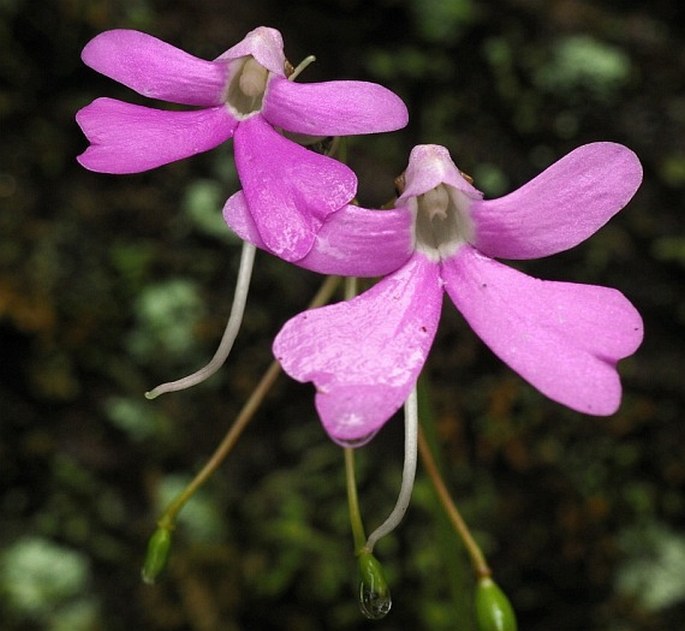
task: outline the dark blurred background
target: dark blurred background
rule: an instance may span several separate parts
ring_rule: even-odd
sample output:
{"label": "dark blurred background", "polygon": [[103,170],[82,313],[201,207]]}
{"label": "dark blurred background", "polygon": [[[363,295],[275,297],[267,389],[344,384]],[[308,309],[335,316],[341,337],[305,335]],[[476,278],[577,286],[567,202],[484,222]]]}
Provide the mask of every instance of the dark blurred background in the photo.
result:
{"label": "dark blurred background", "polygon": [[[308,303],[322,279],[260,253],[244,326],[229,363],[214,379],[192,390],[147,402],[144,390],[197,369],[213,353],[230,307],[240,248],[219,217],[222,204],[237,187],[230,146],[144,174],[118,177],[86,172],[74,160],[87,145],[74,122],[75,111],[100,95],[143,103],[138,95],[84,67],[79,57],[82,46],[99,31],[120,27],[142,29],[203,58],[214,58],[261,23],[281,29],[293,64],[311,52],[319,57],[302,81],[348,78],[378,80],[399,93],[410,107],[411,125],[398,133],[351,140],[349,163],[359,173],[361,202],[370,207],[388,200],[413,144],[442,143],[488,197],[511,191],[577,145],[596,140],[620,141],[639,153],[646,180],[629,206],[588,242],[568,253],[520,266],[534,276],[617,286],[645,316],[646,341],[636,355],[620,364],[626,391],[621,411],[609,419],[585,418],[545,399],[494,358],[448,303],[428,369],[444,475],[527,631],[671,631],[682,627],[685,611],[683,352],[685,238],[682,233],[685,183],[685,10],[681,1],[463,0],[174,0],[0,0],[0,626],[7,631],[203,631],[241,629],[415,629],[472,631],[472,577],[460,544],[449,532],[421,468],[412,506],[402,527],[376,548],[394,590],[393,612],[376,624],[363,620],[356,604],[356,571],[347,516],[341,451],[326,438],[313,411],[312,390],[282,377],[228,461],[182,514],[167,575],[154,588],[140,583],[139,567],[159,510],[205,461],[271,360],[270,342],[280,325]],[[365,520],[370,528],[383,519],[395,500],[401,466],[402,424],[398,418],[358,454],[360,493]]]}

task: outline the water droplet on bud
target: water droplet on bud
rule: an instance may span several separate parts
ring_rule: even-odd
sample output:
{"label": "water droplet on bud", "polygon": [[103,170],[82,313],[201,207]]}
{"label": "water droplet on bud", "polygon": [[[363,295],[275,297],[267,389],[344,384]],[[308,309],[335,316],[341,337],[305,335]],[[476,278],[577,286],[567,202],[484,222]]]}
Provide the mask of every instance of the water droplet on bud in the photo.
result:
{"label": "water droplet on bud", "polygon": [[392,605],[392,601],[389,592],[381,594],[368,589],[363,583],[360,583],[360,591],[359,600],[360,608],[365,617],[372,620],[378,620],[384,618],[390,610]]}
{"label": "water droplet on bud", "polygon": [[360,608],[365,617],[372,620],[378,620],[384,618],[391,609],[392,603],[390,591],[381,566],[374,556],[367,552],[360,554],[359,561],[360,576],[359,601]]}

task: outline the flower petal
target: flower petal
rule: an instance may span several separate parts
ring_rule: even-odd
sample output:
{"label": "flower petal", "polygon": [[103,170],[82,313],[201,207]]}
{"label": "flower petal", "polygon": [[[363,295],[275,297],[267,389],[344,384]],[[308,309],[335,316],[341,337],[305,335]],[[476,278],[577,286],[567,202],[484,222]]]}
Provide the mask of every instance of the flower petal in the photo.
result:
{"label": "flower petal", "polygon": [[91,144],[77,159],[86,168],[98,172],[120,174],[142,172],[214,148],[231,137],[237,124],[225,107],[221,106],[195,111],[165,111],[148,108],[107,98],[99,98],[77,112],[76,120]]}
{"label": "flower petal", "polygon": [[587,239],[628,203],[642,182],[642,168],[636,155],[628,148],[612,142],[598,142],[579,147],[552,165],[538,176],[514,192],[499,199],[473,202],[470,213],[476,225],[475,246],[488,256],[515,259],[539,258],[566,250]]}
{"label": "flower petal", "polygon": [[484,256],[469,246],[463,246],[456,256],[443,262],[443,277],[446,291],[473,329],[501,360],[549,398],[580,412],[595,415],[610,415],[618,409],[621,396],[621,386],[616,366],[617,361],[633,353],[641,343],[643,332],[641,317],[629,301],[617,290],[605,287],[538,280]]}
{"label": "flower petal", "polygon": [[362,277],[381,276],[393,272],[406,263],[413,253],[413,218],[409,210],[405,208],[379,211],[348,205],[328,218],[319,232],[312,250],[302,259],[296,262],[297,265],[320,273]]}
{"label": "flower petal", "polygon": [[342,443],[357,443],[377,431],[401,406],[414,386],[431,347],[440,317],[442,298],[437,265],[416,253],[407,264],[363,294],[349,301],[303,312],[286,323],[275,339],[274,354],[289,375],[301,382],[313,381],[317,389],[316,406],[326,431],[336,441]]}
{"label": "flower petal", "polygon": [[222,213],[225,221],[231,230],[241,239],[248,242],[261,249],[267,249],[260,235],[256,225],[250,213],[243,191],[242,190],[233,194],[225,203]]}
{"label": "flower petal", "polygon": [[355,174],[342,163],[304,148],[278,134],[261,116],[255,115],[241,122],[235,134],[234,145],[235,160],[247,205],[266,249],[287,261],[296,261],[304,257],[313,246],[316,235],[327,216],[345,206],[355,195],[357,182]]}
{"label": "flower petal", "polygon": [[411,151],[407,168],[404,175],[405,188],[398,199],[398,203],[404,203],[427,192],[441,184],[446,184],[465,194],[467,199],[481,199],[483,194],[465,179],[451,158],[449,152],[444,146],[429,144],[415,146]]}
{"label": "flower petal", "polygon": [[218,57],[215,61],[231,61],[242,57],[253,56],[260,65],[276,75],[285,76],[285,60],[283,39],[279,31],[273,28],[261,26],[254,29],[247,34],[245,38]]}
{"label": "flower petal", "polygon": [[312,135],[337,136],[393,131],[404,127],[408,121],[407,108],[401,99],[388,89],[374,83],[355,81],[339,81],[305,84],[287,80],[281,77],[273,77],[268,84],[262,111],[265,118],[273,125],[292,132]]}
{"label": "flower petal", "polygon": [[227,82],[227,64],[208,61],[197,58],[151,35],[133,30],[117,29],[103,32],[92,39],[83,49],[82,59],[86,65],[145,96],[188,105],[209,106],[220,104]]}
{"label": "flower petal", "polygon": [[[317,234],[313,247],[305,257],[293,262],[300,267],[323,274],[364,277],[383,276],[396,270],[408,260],[412,252],[412,218],[410,212],[403,208],[385,211],[376,211],[348,205],[328,217]],[[243,193],[241,191],[230,197],[224,208],[224,217],[227,223],[239,237],[262,249],[266,249],[252,218]]]}

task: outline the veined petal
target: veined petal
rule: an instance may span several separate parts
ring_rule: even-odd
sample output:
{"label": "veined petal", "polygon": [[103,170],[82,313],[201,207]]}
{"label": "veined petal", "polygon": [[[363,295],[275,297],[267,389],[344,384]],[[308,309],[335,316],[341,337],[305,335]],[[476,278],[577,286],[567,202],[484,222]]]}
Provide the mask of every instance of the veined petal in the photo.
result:
{"label": "veined petal", "polygon": [[235,134],[234,150],[236,163],[247,205],[266,249],[287,261],[296,261],[303,258],[312,248],[316,235],[327,216],[345,206],[355,195],[357,182],[355,174],[342,163],[304,148],[278,134],[261,116],[255,115],[241,122]]}
{"label": "veined petal", "polygon": [[364,134],[397,130],[405,126],[408,121],[407,108],[401,99],[388,89],[374,83],[355,81],[339,81],[305,84],[287,80],[281,77],[273,77],[269,82],[265,96],[262,114],[273,125],[295,133],[330,136]]}
{"label": "veined petal", "polygon": [[577,411],[594,415],[610,415],[618,409],[621,397],[621,386],[616,367],[617,361],[632,354],[640,345],[643,335],[642,319],[629,301],[617,290],[604,287],[571,283],[544,281],[528,276],[482,255],[470,246],[465,246],[453,257],[443,262],[442,273],[447,293],[473,329],[499,358],[546,396]]}
{"label": "veined petal", "polygon": [[552,165],[535,178],[517,190],[499,199],[473,202],[470,213],[476,226],[475,246],[489,256],[513,259],[525,259],[541,257],[567,250],[588,238],[629,202],[642,181],[642,167],[636,155],[628,148],[612,142],[596,142],[579,147]]}
{"label": "veined petal", "polygon": [[[408,260],[412,252],[412,218],[410,212],[404,208],[385,211],[376,211],[348,205],[328,217],[317,234],[313,247],[305,257],[294,262],[297,266],[324,274],[364,277],[383,276],[396,270]],[[266,249],[250,213],[243,192],[238,192],[229,199],[224,208],[224,219],[239,237],[262,249]]]}
{"label": "veined petal", "polygon": [[104,32],[93,38],[83,49],[82,59],[86,65],[147,97],[188,105],[208,106],[219,105],[228,81],[227,64],[208,61],[197,58],[151,35],[134,30],[116,29]]}
{"label": "veined petal", "polygon": [[196,111],[163,111],[131,104],[108,98],[98,98],[76,114],[76,120],[91,144],[77,159],[84,168],[99,172],[116,174],[135,173],[148,170],[214,148],[232,136],[237,124],[224,105]]}
{"label": "veined petal", "polygon": [[283,38],[278,30],[268,27],[261,26],[254,29],[247,34],[243,40],[226,51],[215,60],[216,62],[229,61],[248,56],[254,57],[259,64],[276,75],[285,76],[285,61]]}
{"label": "veined petal", "polygon": [[376,432],[401,406],[414,386],[431,347],[440,317],[442,297],[437,265],[416,253],[407,264],[363,294],[351,300],[303,312],[286,323],[275,339],[274,354],[289,375],[301,382],[312,381],[317,388],[316,406],[326,431],[339,443],[355,443]]}

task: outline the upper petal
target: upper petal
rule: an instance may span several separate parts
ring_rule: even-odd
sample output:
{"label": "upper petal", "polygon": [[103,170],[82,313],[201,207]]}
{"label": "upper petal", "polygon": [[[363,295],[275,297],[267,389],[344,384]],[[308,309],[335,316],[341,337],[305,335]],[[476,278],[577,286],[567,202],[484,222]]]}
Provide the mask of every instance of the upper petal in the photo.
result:
{"label": "upper petal", "polygon": [[552,165],[538,176],[514,192],[499,199],[473,202],[470,213],[476,226],[475,246],[489,256],[516,259],[537,258],[564,251],[587,239],[628,203],[642,182],[642,167],[635,153],[622,145],[610,142],[596,142],[579,147]]}
{"label": "upper petal", "polygon": [[317,389],[316,406],[326,431],[335,440],[342,443],[357,442],[376,432],[401,406],[414,386],[431,347],[440,317],[442,298],[437,265],[417,253],[400,269],[363,294],[349,301],[303,312],[286,323],[275,339],[274,354],[289,375],[301,382],[313,381]]}
{"label": "upper petal", "polygon": [[296,261],[304,257],[312,248],[316,235],[327,216],[345,206],[355,195],[357,182],[355,174],[342,163],[304,148],[278,134],[259,114],[241,122],[235,134],[235,160],[247,205],[266,249],[287,261]]}
{"label": "upper petal", "polygon": [[272,125],[293,132],[312,135],[337,136],[393,131],[404,127],[408,121],[407,108],[401,99],[388,89],[374,83],[355,81],[337,81],[306,84],[294,82],[281,77],[272,77],[267,88],[262,113]]}
{"label": "upper petal", "polygon": [[608,415],[617,411],[621,397],[621,386],[616,367],[617,361],[633,353],[641,343],[643,332],[641,317],[629,301],[617,290],[605,287],[559,282],[543,281],[526,275],[484,256],[469,246],[464,246],[456,256],[442,263],[446,291],[472,328],[500,359],[549,398],[580,412],[596,415]]}
{"label": "upper petal", "polygon": [[285,72],[285,60],[283,40],[280,32],[273,28],[260,26],[254,29],[247,34],[245,38],[218,57],[215,62],[230,61],[241,57],[250,56],[254,57],[259,64],[274,74],[284,76]]}
{"label": "upper petal", "polygon": [[133,30],[117,29],[103,32],[92,39],[83,49],[82,60],[90,67],[148,97],[189,105],[209,106],[220,104],[228,79],[227,64],[202,60],[148,34]]}
{"label": "upper petal", "polygon": [[442,184],[446,184],[465,194],[468,198],[477,199],[482,198],[482,193],[478,190],[465,178],[452,160],[448,150],[444,146],[428,144],[415,146],[411,151],[407,168],[404,174],[404,189],[398,200],[399,204],[405,202],[412,198],[424,194]]}
{"label": "upper petal", "polygon": [[194,111],[165,111],[148,108],[107,98],[98,98],[76,114],[76,120],[91,144],[77,159],[86,168],[94,171],[117,174],[142,172],[211,149],[231,137],[237,124],[224,106]]}
{"label": "upper petal", "polygon": [[[349,204],[328,217],[317,234],[312,249],[305,257],[293,262],[300,267],[324,274],[365,277],[382,276],[394,271],[405,263],[413,252],[412,220],[411,213],[405,208],[386,211],[368,210]],[[229,199],[224,208],[224,217],[229,226],[242,238],[261,248],[266,249],[250,213],[243,192],[238,192]]]}

